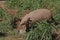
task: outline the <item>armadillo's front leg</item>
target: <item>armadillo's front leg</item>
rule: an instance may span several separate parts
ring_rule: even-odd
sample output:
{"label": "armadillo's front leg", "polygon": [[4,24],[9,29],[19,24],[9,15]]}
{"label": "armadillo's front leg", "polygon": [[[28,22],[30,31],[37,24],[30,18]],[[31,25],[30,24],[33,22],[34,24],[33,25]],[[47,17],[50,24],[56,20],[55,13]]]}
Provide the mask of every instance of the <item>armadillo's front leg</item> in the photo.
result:
{"label": "armadillo's front leg", "polygon": [[31,27],[30,26],[30,25],[32,21],[32,19],[31,21],[29,17],[26,23],[26,32],[29,32]]}

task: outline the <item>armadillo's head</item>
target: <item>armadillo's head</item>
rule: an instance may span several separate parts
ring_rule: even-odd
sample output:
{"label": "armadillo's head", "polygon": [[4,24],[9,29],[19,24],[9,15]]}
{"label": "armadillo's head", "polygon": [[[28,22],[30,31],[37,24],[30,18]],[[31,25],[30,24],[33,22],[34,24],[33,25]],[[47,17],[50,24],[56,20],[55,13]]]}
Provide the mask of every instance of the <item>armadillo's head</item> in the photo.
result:
{"label": "armadillo's head", "polygon": [[29,17],[28,19],[23,21],[23,19],[21,20],[17,26],[17,28],[20,33],[20,34],[24,34],[28,31],[27,30],[29,31],[30,21],[31,21]]}

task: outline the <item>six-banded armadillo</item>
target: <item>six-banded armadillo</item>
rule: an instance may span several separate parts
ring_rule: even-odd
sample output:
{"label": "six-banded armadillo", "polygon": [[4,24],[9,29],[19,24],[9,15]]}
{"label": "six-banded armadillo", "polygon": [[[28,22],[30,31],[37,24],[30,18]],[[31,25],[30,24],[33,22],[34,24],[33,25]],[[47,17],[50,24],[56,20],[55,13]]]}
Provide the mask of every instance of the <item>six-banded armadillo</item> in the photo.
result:
{"label": "six-banded armadillo", "polygon": [[33,11],[32,11],[28,14],[25,15],[19,23],[17,27],[17,30],[19,30],[21,34],[26,32],[26,23],[28,26],[28,22],[27,21],[31,20],[31,23],[38,22],[36,21],[48,20],[52,17],[52,14],[50,10],[46,9],[38,9]]}

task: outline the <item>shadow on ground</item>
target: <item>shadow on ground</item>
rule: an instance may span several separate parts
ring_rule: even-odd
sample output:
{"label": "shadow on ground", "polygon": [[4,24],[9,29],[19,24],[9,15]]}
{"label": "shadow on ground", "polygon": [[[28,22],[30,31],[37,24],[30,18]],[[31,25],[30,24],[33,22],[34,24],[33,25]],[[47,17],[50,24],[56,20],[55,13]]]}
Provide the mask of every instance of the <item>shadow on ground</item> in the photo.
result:
{"label": "shadow on ground", "polygon": [[7,35],[7,33],[0,32],[0,37],[6,37]]}

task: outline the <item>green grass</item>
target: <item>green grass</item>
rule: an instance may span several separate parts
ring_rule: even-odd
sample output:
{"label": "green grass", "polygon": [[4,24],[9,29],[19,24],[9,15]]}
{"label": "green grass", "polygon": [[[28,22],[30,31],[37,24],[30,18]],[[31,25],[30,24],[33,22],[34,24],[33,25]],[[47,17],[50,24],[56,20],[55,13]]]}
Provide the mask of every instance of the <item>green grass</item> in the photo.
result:
{"label": "green grass", "polygon": [[[42,8],[46,8],[51,10],[52,12],[53,17],[55,20],[60,22],[60,0],[7,0],[7,2],[5,3],[9,8],[14,9],[16,7],[19,11],[17,15],[15,16],[17,17],[21,16],[21,15],[24,9],[25,10],[29,9],[33,10]],[[60,28],[59,25],[60,27],[60,24],[56,26],[53,24],[52,23],[49,27],[49,25],[46,21],[42,21],[44,22],[38,23],[35,24],[37,28],[35,28],[35,29],[30,31],[27,35],[27,39],[25,40],[43,40],[41,39],[46,40],[51,40],[51,33],[50,35],[51,29],[55,28]],[[2,22],[0,22],[0,31],[3,32],[8,33],[14,35],[16,31],[12,31],[11,21],[13,20],[13,16],[8,14],[2,9],[0,7],[0,18],[3,18],[5,20]],[[4,38],[1,38],[1,40],[4,40]],[[33,24],[32,26],[34,26]],[[10,32],[9,33],[9,31],[10,31]],[[39,37],[39,38],[38,39],[38,37]]]}

